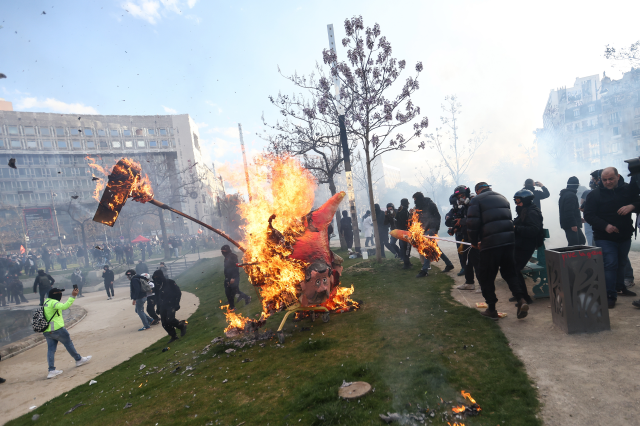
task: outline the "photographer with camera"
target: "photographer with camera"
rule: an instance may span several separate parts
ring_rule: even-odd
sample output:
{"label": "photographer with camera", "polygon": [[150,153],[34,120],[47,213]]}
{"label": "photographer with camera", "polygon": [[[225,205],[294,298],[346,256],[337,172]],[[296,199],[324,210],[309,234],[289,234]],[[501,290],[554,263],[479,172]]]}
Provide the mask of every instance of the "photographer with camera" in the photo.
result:
{"label": "photographer with camera", "polygon": [[[524,185],[523,189],[531,191],[534,195],[533,203],[537,206],[540,211],[541,209],[541,200],[549,198],[550,193],[546,187],[542,183],[538,181],[534,181],[533,179],[526,179]],[[536,190],[535,187],[540,187],[542,190]]]}
{"label": "photographer with camera", "polygon": [[[453,208],[445,215],[445,224],[448,228],[447,233],[451,236],[455,236],[456,241],[465,241],[466,231],[466,213],[470,199],[470,189],[464,185],[460,185],[454,189],[454,193],[450,196],[449,201]],[[461,264],[461,271],[456,275],[460,276],[465,275],[468,251],[464,250],[464,246],[460,244],[457,245],[459,259]],[[462,289],[472,290],[474,288],[461,288],[473,284],[473,274],[471,274],[471,281],[467,280],[465,284],[459,287]]]}

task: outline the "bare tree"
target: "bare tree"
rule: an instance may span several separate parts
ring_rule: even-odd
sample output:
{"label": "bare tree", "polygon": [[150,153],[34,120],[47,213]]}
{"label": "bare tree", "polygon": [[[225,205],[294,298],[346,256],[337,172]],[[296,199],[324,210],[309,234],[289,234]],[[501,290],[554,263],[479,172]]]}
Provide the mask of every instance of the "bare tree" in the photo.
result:
{"label": "bare tree", "polygon": [[[347,61],[339,62],[335,50],[325,49],[323,53],[324,63],[331,66],[331,76],[341,81],[340,98],[346,110],[345,125],[350,136],[360,143],[364,151],[367,171],[370,208],[373,222],[376,223],[371,165],[374,159],[389,151],[408,150],[409,143],[420,138],[423,130],[429,125],[426,117],[413,123],[412,133],[406,136],[400,132],[402,126],[410,123],[420,115],[420,108],[414,105],[411,96],[419,87],[417,78],[423,69],[422,63],[418,62],[415,67],[415,76],[407,78],[403,86],[399,89],[394,84],[406,66],[406,61],[393,58],[391,45],[381,33],[379,23],[365,29],[361,15],[345,20],[344,26],[347,37],[342,40],[343,46],[347,48]],[[323,77],[319,79],[323,95],[318,103],[320,112],[325,112],[330,105],[337,105],[330,80]],[[381,244],[376,244],[376,260],[381,261]],[[374,226],[375,241],[380,241],[378,226]],[[424,142],[418,142],[418,149],[424,148]],[[390,92],[398,93],[391,96]]]}
{"label": "bare tree", "polygon": [[478,149],[486,140],[488,136],[483,132],[472,132],[471,136],[466,142],[462,142],[459,134],[460,130],[458,125],[459,117],[461,113],[461,105],[456,95],[449,95],[445,97],[445,103],[440,105],[445,115],[440,117],[441,122],[443,127],[436,128],[435,134],[428,134],[430,148],[436,149],[455,184],[459,185],[462,177],[467,170],[474,156]]}
{"label": "bare tree", "polygon": [[427,195],[429,195],[437,204],[440,199],[440,196],[447,191],[448,184],[447,173],[444,169],[444,165],[440,164],[433,167],[427,165],[426,169],[428,172],[426,173],[422,170],[418,170],[417,174],[420,179],[421,185]]}
{"label": "bare tree", "polygon": [[80,226],[82,238],[82,243],[86,267],[90,265],[89,254],[87,242],[87,233],[85,227],[93,224],[92,220],[94,215],[93,212],[86,207],[78,203],[71,199],[68,204],[65,210],[69,217]]}
{"label": "bare tree", "polygon": [[604,55],[606,59],[610,59],[627,62],[633,67],[637,67],[640,66],[640,39],[626,48],[622,48],[617,50],[609,45],[606,46],[605,50]]}

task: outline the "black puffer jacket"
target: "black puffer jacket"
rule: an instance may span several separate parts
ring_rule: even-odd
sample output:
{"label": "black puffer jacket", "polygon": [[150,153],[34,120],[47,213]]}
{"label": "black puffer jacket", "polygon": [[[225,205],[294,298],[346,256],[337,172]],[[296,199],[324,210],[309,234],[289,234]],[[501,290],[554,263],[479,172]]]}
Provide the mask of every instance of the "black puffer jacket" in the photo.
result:
{"label": "black puffer jacket", "polygon": [[397,211],[396,216],[396,229],[403,230],[408,230],[408,222],[410,217],[409,212],[409,204],[407,199],[403,199],[400,206]]}
{"label": "black puffer jacket", "polygon": [[[618,215],[617,211],[622,207],[631,204],[635,206],[635,213],[640,212],[640,200],[635,190],[628,184],[624,182],[619,182],[618,186],[612,190],[601,187],[592,190],[584,204],[584,212],[585,220],[592,226],[595,240],[625,241],[630,239],[634,231],[634,225],[631,213],[624,216]],[[606,233],[606,227],[610,224],[618,228],[619,233]]]}
{"label": "black puffer jacket", "polygon": [[515,237],[510,205],[506,198],[500,194],[490,190],[485,190],[471,200],[467,213],[467,219],[466,223],[468,231],[469,240],[472,244],[477,246],[478,242],[482,243],[480,247],[481,251],[503,246],[510,245],[515,243]]}
{"label": "black puffer jacket", "polygon": [[438,208],[435,204],[431,199],[427,197],[415,199],[415,208],[420,211],[419,215],[419,219],[422,226],[425,231],[429,230],[435,233],[439,231],[441,220],[441,216],[439,212]]}
{"label": "black puffer jacket", "polygon": [[536,204],[533,203],[528,206],[521,206],[515,207],[518,215],[513,221],[515,229],[515,248],[519,250],[528,251],[533,251],[537,248],[540,235],[543,228],[543,217],[540,210]]}
{"label": "black puffer jacket", "polygon": [[582,228],[581,214],[579,202],[577,196],[577,189],[564,188],[560,193],[559,205],[560,223],[562,229],[570,229],[575,226],[575,227]]}

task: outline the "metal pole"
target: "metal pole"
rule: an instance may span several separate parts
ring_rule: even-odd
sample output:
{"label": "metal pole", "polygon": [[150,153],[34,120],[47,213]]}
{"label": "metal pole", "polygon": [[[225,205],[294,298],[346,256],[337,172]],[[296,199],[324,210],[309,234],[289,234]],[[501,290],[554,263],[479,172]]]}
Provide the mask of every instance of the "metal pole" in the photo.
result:
{"label": "metal pole", "polygon": [[[335,97],[337,101],[340,135],[340,139],[343,151],[344,163],[347,187],[347,191],[350,207],[350,213],[352,220],[352,227],[354,236],[355,252],[361,252],[361,245],[358,225],[358,221],[352,175],[350,159],[350,153],[345,123],[345,113],[344,108],[340,102],[340,81],[338,77],[334,77],[334,81]],[[333,23],[327,26],[330,49],[337,53],[334,36]]]}
{"label": "metal pole", "polygon": [[52,205],[53,209],[56,226],[57,232],[58,237],[59,247],[62,251],[61,235],[60,234],[59,225],[57,217],[57,214],[54,201],[54,197],[58,194],[54,194],[52,190],[51,191]]}
{"label": "metal pole", "polygon": [[250,182],[247,164],[247,162],[243,137],[242,128],[240,123],[238,123],[239,131],[239,135],[241,144],[244,166],[245,174],[247,183],[248,195],[250,203],[252,201],[252,197],[250,187]]}

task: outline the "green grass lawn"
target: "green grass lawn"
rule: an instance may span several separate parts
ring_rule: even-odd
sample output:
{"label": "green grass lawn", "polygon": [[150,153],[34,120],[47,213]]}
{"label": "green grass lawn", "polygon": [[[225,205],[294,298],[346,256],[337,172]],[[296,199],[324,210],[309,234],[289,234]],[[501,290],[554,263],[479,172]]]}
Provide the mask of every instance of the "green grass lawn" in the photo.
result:
{"label": "green grass lawn", "polygon": [[[329,323],[307,319],[295,323],[290,319],[285,328],[287,335],[285,345],[279,345],[276,338],[226,354],[227,345],[214,345],[204,354],[203,350],[216,336],[222,336],[225,325],[219,301],[226,303],[222,285],[221,258],[200,261],[177,280],[183,289],[194,293],[200,298],[200,306],[189,322],[189,333],[163,353],[168,336],[125,362],[97,377],[95,386],[82,385],[8,424],[123,425],[145,424],[246,425],[381,425],[379,413],[419,413],[428,408],[436,413],[429,424],[444,424],[442,412],[452,413],[448,401],[461,402],[460,390],[469,391],[483,409],[479,416],[462,420],[465,425],[540,425],[537,415],[539,406],[535,389],[496,323],[480,316],[476,310],[459,305],[450,295],[451,279],[434,268],[427,279],[414,279],[417,268],[405,272],[398,261],[390,260],[377,264],[362,260],[343,274],[343,285],[355,285],[355,298],[364,302],[359,311],[331,316]],[[367,381],[375,390],[359,400],[347,402],[338,398],[337,391],[343,381]],[[241,301],[239,311],[252,317],[261,310],[256,301],[245,307]],[[276,330],[283,313],[269,319],[266,328]],[[244,278],[242,290],[256,296]],[[79,402],[85,404],[68,415],[63,414]],[[31,421],[32,414],[42,415],[36,423]],[[346,259],[345,266],[353,265],[357,260]]]}

